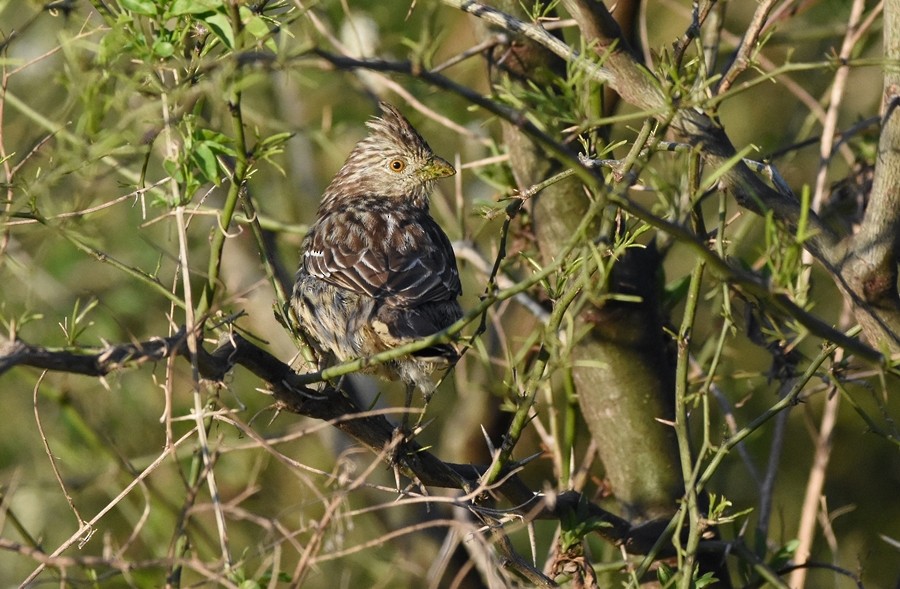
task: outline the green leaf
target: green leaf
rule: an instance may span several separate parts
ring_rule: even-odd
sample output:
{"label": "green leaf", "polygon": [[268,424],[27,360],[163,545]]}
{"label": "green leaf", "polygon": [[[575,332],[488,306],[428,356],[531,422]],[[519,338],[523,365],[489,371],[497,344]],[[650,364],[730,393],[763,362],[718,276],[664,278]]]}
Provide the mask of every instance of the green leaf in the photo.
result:
{"label": "green leaf", "polygon": [[660,585],[664,586],[670,582],[673,576],[673,570],[665,564],[660,563],[659,567],[657,570],[657,574]]}
{"label": "green leaf", "polygon": [[719,580],[715,577],[713,572],[708,572],[695,579],[693,585],[697,589],[701,589],[709,585],[715,584]]}
{"label": "green leaf", "polygon": [[223,0],[175,0],[168,11],[168,16],[179,16],[191,14],[195,15],[205,13],[213,13],[224,7]]}
{"label": "green leaf", "polygon": [[215,153],[235,157],[237,152],[232,146],[233,142],[229,137],[221,133],[208,129],[199,129],[194,135],[199,141],[207,144]]}
{"label": "green leaf", "polygon": [[219,166],[215,155],[209,144],[205,142],[200,142],[194,148],[192,154],[192,158],[206,181],[210,181],[219,186]]}
{"label": "green leaf", "polygon": [[134,13],[149,16],[156,16],[157,12],[157,3],[152,0],[120,0],[120,4],[124,9]]}
{"label": "green leaf", "polygon": [[180,167],[176,161],[170,159],[166,159],[163,163],[164,168],[168,174],[170,176],[178,182],[183,182],[184,178],[182,171]]}
{"label": "green leaf", "polygon": [[234,49],[235,45],[235,38],[231,23],[227,16],[223,13],[219,12],[213,13],[204,13],[197,17],[206,24],[221,41],[230,49]]}
{"label": "green leaf", "polygon": [[164,58],[171,57],[174,53],[174,46],[171,42],[160,40],[159,39],[154,43],[153,50],[154,54],[159,57]]}
{"label": "green leaf", "polygon": [[261,140],[253,149],[255,156],[261,159],[268,159],[282,152],[284,144],[294,135],[290,132],[283,132],[274,134]]}
{"label": "green leaf", "polygon": [[267,137],[260,141],[258,145],[259,148],[266,148],[266,149],[282,145],[294,136],[294,132],[280,132]]}
{"label": "green leaf", "polygon": [[258,39],[268,36],[270,32],[269,28],[263,19],[258,15],[254,13],[248,8],[244,6],[240,6],[240,16],[246,30],[251,34]]}
{"label": "green leaf", "polygon": [[774,569],[777,569],[783,566],[792,559],[796,550],[799,545],[799,540],[794,539],[789,541],[774,554],[769,561],[769,566]]}
{"label": "green leaf", "polygon": [[240,6],[240,17],[246,31],[250,33],[255,39],[262,41],[265,47],[274,53],[277,52],[277,46],[271,35],[271,30],[265,19],[245,6]]}

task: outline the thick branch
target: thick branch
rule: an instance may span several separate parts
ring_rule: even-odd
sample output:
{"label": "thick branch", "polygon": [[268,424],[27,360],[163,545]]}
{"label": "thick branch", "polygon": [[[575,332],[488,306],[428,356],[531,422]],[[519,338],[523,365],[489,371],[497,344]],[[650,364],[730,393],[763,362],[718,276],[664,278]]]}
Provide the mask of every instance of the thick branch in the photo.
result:
{"label": "thick branch", "polygon": [[[658,421],[671,421],[671,366],[665,360],[665,340],[659,314],[655,312],[656,286],[654,269],[659,260],[633,249],[616,262],[610,278],[590,287],[600,291],[632,296],[645,302],[608,303],[577,314],[579,337],[571,346],[571,373],[578,392],[578,401],[617,501],[630,516],[650,519],[672,514],[683,491],[683,482],[677,468],[677,447],[671,428]],[[592,218],[593,202],[584,189],[584,180],[573,175],[542,189],[533,200],[533,228],[544,263],[559,259],[574,238],[588,243],[603,232],[601,215]],[[565,77],[565,61],[535,42],[515,37],[509,45],[495,50],[489,68],[494,83],[500,86],[525,80],[530,84],[553,88],[552,78]],[[567,149],[557,142],[544,143],[519,127],[503,121],[503,138],[510,155],[510,166],[520,191],[548,180],[570,163],[553,152]],[[497,7],[520,15],[524,11],[516,0],[497,0]],[[541,108],[525,99],[525,110]],[[585,232],[581,225],[587,217],[592,224]],[[641,275],[650,280],[634,280]]]}
{"label": "thick branch", "polygon": [[181,330],[176,334],[167,338],[155,338],[146,342],[108,346],[92,354],[67,350],[54,351],[30,345],[20,340],[12,340],[0,341],[0,375],[18,365],[30,366],[35,368],[91,376],[104,376],[127,365],[138,365],[149,362],[155,362],[170,356],[185,343],[185,330]]}
{"label": "thick branch", "polygon": [[900,108],[900,32],[900,0],[887,0],[884,10],[884,48],[885,68],[883,88],[883,118],[871,193],[864,217],[858,232],[852,239],[841,269],[854,306],[855,315],[869,340],[875,342],[887,342],[894,351],[900,349],[900,296],[898,292],[898,253],[900,249]]}
{"label": "thick branch", "polygon": [[872,190],[862,223],[851,248],[877,266],[896,263],[900,241],[900,108],[900,20],[900,0],[887,0],[884,10],[884,60],[885,66],[883,88],[883,116]]}

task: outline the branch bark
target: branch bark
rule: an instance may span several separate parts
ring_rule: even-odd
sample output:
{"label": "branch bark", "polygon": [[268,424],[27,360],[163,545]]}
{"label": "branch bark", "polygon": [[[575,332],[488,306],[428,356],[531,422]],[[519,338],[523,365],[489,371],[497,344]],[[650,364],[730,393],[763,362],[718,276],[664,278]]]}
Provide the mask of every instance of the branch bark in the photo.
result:
{"label": "branch bark", "polygon": [[893,352],[900,350],[900,296],[898,292],[898,255],[900,251],[900,111],[900,65],[900,0],[887,0],[884,5],[884,28],[883,39],[885,67],[882,98],[883,114],[872,188],[863,220],[857,234],[850,239],[847,253],[842,263],[842,270],[849,292],[853,295],[854,314],[870,341],[883,343],[885,332],[891,335],[887,342]]}
{"label": "branch bark", "polygon": [[[677,467],[677,445],[672,429],[659,421],[672,421],[672,365],[667,361],[661,319],[655,308],[657,283],[654,279],[659,262],[650,251],[634,249],[617,261],[608,283],[591,285],[591,289],[638,297],[641,303],[611,303],[579,315],[577,332],[586,334],[571,346],[571,368],[580,407],[617,500],[630,518],[650,519],[672,515],[683,492],[683,482]],[[570,241],[592,205],[580,179],[573,177],[545,187],[533,200],[533,218],[538,247],[545,262],[558,258],[560,250]],[[528,37],[514,37],[509,45],[495,50],[490,66],[495,84],[523,81],[552,88],[552,78],[565,78],[565,61]],[[516,124],[502,122],[503,139],[509,150],[511,167],[520,192],[541,183],[558,172],[565,165]],[[501,0],[496,4],[507,14],[522,14],[522,7],[514,0]],[[600,235],[601,218],[597,218],[585,242]]]}

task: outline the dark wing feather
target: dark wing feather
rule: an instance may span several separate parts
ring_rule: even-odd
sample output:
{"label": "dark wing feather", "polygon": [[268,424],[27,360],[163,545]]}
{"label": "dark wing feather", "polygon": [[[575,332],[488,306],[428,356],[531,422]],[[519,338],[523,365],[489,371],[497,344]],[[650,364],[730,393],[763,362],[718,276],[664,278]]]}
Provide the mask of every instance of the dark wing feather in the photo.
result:
{"label": "dark wing feather", "polygon": [[307,239],[303,263],[307,273],[335,286],[376,298],[386,279],[386,260],[373,250],[370,243],[370,237],[358,231],[353,231],[349,222],[353,219],[344,219],[342,215],[331,215],[321,218]]}
{"label": "dark wing feather", "polygon": [[417,237],[414,247],[407,250],[395,250],[387,252],[391,267],[383,292],[389,304],[400,306],[414,306],[425,303],[455,300],[462,292],[454,253],[449,240],[442,230],[426,213],[419,221],[415,230]]}
{"label": "dark wing feather", "polygon": [[379,206],[366,206],[362,203],[357,207],[350,207],[322,216],[307,238],[304,265],[306,272],[336,286],[381,300],[387,304],[402,307],[414,307],[425,303],[452,300],[462,293],[454,254],[448,238],[427,213],[411,209],[382,213]]}

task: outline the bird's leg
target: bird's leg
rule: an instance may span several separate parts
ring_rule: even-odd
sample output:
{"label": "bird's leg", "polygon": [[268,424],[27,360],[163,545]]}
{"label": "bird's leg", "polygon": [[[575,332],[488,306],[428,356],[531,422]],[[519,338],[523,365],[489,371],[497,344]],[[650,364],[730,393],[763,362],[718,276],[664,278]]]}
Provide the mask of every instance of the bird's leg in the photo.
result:
{"label": "bird's leg", "polygon": [[393,469],[397,491],[402,495],[404,492],[401,487],[401,477],[400,469],[401,459],[406,452],[406,443],[410,439],[409,416],[415,385],[411,383],[406,383],[406,396],[402,420],[400,424],[394,430],[389,451],[389,462]]}
{"label": "bird's leg", "polygon": [[[434,389],[433,391],[423,393],[424,401],[423,406],[418,418],[412,431],[415,433],[418,432],[423,420],[427,410],[428,405],[434,393]],[[408,391],[408,395],[407,402],[409,405],[411,402],[411,398],[412,393]]]}
{"label": "bird's leg", "polygon": [[416,387],[414,383],[406,383],[405,393],[406,391],[404,410],[401,429],[408,434],[411,433],[408,427],[409,417],[413,398]]}
{"label": "bird's leg", "polygon": [[409,416],[415,385],[410,383],[406,383],[406,399],[401,424],[396,427],[393,433],[389,458],[390,463],[394,465],[395,475],[399,485],[399,474],[398,467],[401,457],[405,451],[406,446],[406,442],[410,437],[411,431],[409,428]]}
{"label": "bird's leg", "polygon": [[387,452],[387,458],[390,466],[394,474],[396,488],[399,493],[403,493],[401,486],[401,459],[402,455],[405,450],[406,434],[403,428],[398,426],[394,431]]}

